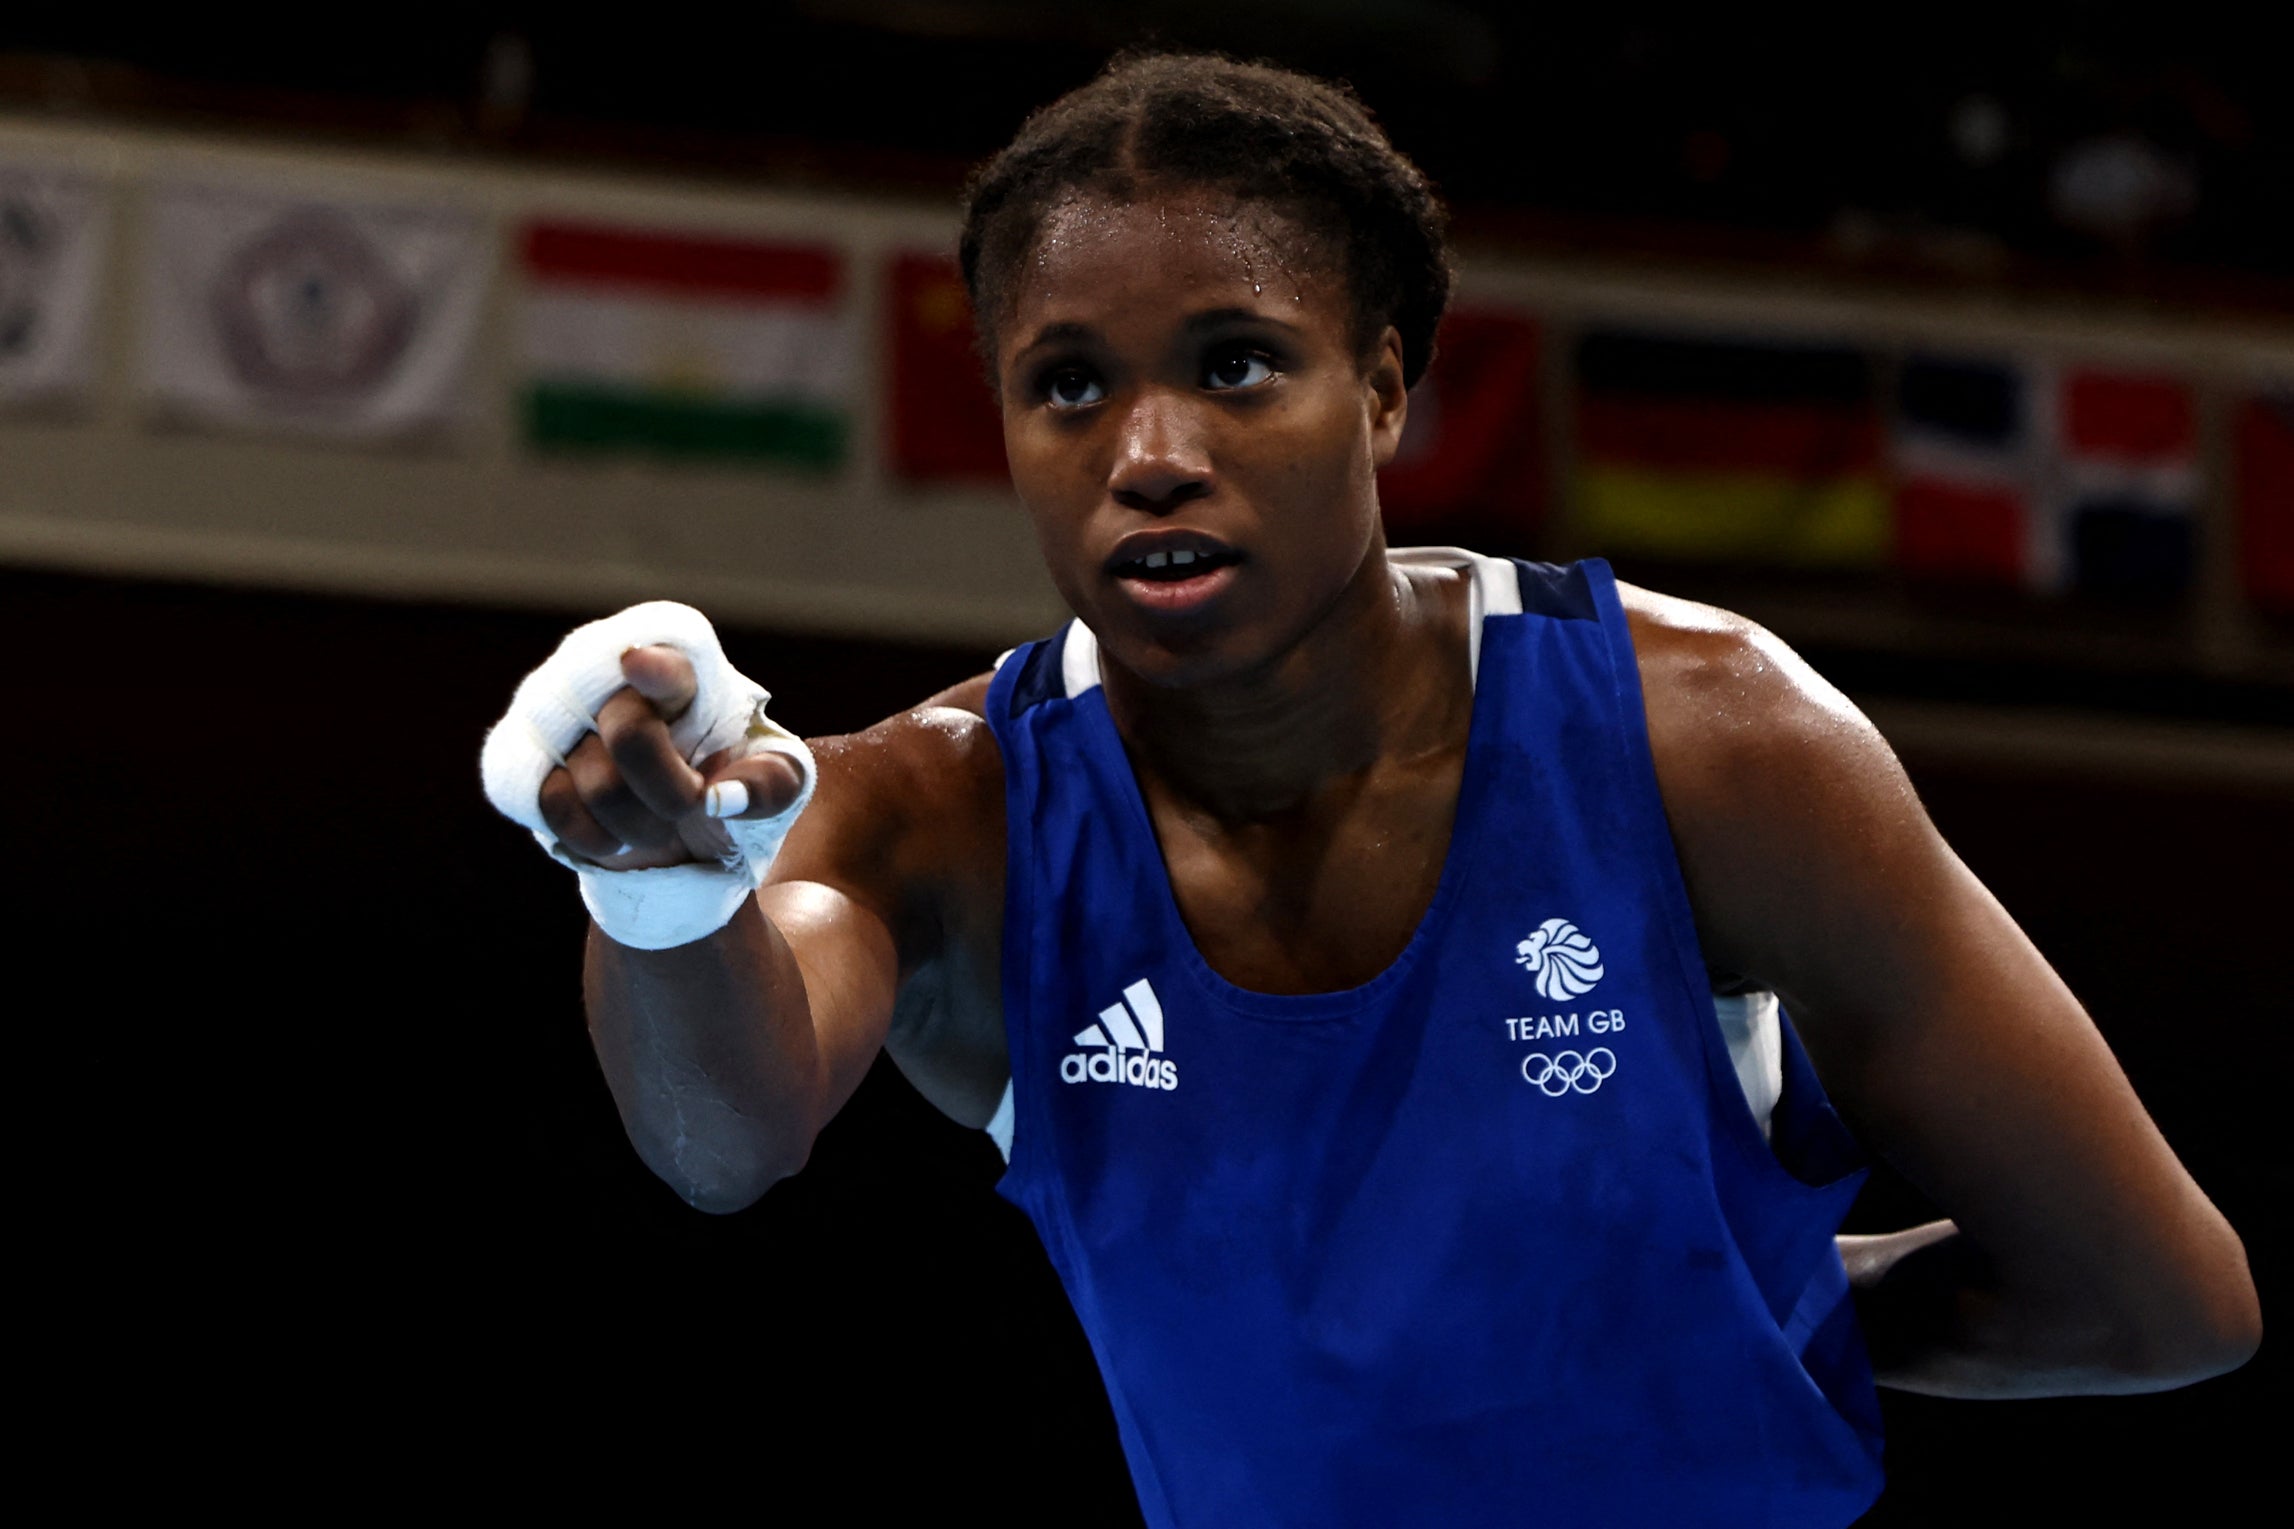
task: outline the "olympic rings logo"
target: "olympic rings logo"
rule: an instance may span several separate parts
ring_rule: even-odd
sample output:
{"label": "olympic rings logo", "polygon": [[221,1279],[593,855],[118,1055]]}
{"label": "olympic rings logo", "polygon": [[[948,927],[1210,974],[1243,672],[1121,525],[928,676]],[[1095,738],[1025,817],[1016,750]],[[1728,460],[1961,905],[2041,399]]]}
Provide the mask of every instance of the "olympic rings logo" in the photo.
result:
{"label": "olympic rings logo", "polygon": [[1521,1069],[1524,1079],[1550,1097],[1559,1097],[1573,1090],[1582,1094],[1592,1094],[1617,1068],[1617,1057],[1608,1047],[1597,1047],[1583,1054],[1570,1049],[1551,1057],[1541,1053],[1532,1053],[1524,1058]]}

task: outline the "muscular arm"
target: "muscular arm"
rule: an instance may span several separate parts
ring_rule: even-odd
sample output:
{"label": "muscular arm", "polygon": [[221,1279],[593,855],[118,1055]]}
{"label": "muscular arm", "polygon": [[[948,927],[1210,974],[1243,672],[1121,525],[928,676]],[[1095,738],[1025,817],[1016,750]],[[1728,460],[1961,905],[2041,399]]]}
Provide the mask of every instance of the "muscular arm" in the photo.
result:
{"label": "muscular arm", "polygon": [[[975,839],[990,833],[999,852],[1002,821],[980,822],[979,803],[1000,804],[1000,764],[983,725],[949,711],[921,709],[854,736],[814,743],[820,785],[755,899],[712,937],[663,951],[630,949],[591,929],[583,984],[593,1042],[631,1141],[647,1165],[698,1209],[738,1211],[804,1164],[817,1133],[856,1089],[902,1009],[934,1008],[929,990],[948,964],[946,897],[967,897],[981,859]],[[663,761],[644,721],[616,698],[600,715],[599,737],[558,786],[561,838],[614,864],[671,863],[688,855],[687,833],[664,839],[638,808],[672,823],[699,798]],[[587,777],[580,799],[596,824],[583,824],[562,802]],[[615,841],[635,847],[616,857]]]}
{"label": "muscular arm", "polygon": [[1887,1237],[1841,1239],[1880,1381],[1935,1394],[2004,1396],[2161,1389],[2236,1367],[2259,1344],[2259,1310],[2241,1242],[2173,1156],[2081,1006],[2002,908],[1936,833],[1888,747],[1856,709],[1769,635],[1722,613],[1635,591],[1631,601],[1659,779],[1708,961],[1772,987],[1782,998],[1829,1092],[1856,1136],[1950,1214],[1952,1220]]}
{"label": "muscular arm", "polygon": [[[661,952],[629,949],[591,928],[585,961],[584,990],[592,1041],[632,1144],[650,1168],[697,1208],[714,1212],[739,1211],[804,1164],[818,1131],[857,1087],[882,1039],[897,977],[893,941],[881,922],[824,886],[803,884],[767,888],[715,936]],[[810,973],[797,952],[800,945],[814,954]]]}

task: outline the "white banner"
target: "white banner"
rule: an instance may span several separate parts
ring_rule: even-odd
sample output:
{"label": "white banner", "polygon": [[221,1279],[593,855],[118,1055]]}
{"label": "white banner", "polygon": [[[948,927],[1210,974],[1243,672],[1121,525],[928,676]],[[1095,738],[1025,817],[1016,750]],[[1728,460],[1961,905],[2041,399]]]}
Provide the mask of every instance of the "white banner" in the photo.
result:
{"label": "white banner", "polygon": [[453,210],[332,203],[180,183],[154,192],[146,257],[142,375],[146,398],[165,416],[217,424],[379,440],[456,423],[470,409],[468,378],[492,261],[477,216]]}
{"label": "white banner", "polygon": [[110,218],[109,190],[89,177],[24,165],[0,164],[0,404],[70,404],[85,401],[94,386],[97,368],[97,318]]}

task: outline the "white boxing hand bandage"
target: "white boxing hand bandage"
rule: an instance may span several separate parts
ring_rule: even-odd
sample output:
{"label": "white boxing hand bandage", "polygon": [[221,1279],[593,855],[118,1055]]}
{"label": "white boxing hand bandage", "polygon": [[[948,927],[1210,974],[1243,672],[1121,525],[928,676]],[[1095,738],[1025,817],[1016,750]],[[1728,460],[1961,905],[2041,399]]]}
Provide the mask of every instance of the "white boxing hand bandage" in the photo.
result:
{"label": "white boxing hand bandage", "polygon": [[[769,693],[730,666],[706,617],[686,605],[663,601],[642,604],[576,629],[518,686],[508,711],[486,736],[480,763],[486,796],[499,812],[530,829],[546,851],[578,872],[584,902],[601,930],[623,945],[662,950],[703,938],[725,925],[761,884],[782,841],[812,795],[817,771],[804,742],[764,716]],[[671,743],[690,765],[726,749],[783,754],[798,767],[802,786],[788,809],[768,819],[720,820],[729,845],[718,862],[616,872],[590,862],[561,845],[542,816],[538,795],[545,779],[596,725],[596,711],[626,685],[620,658],[633,648],[657,645],[674,647],[693,665],[697,687],[693,702],[670,727]]]}

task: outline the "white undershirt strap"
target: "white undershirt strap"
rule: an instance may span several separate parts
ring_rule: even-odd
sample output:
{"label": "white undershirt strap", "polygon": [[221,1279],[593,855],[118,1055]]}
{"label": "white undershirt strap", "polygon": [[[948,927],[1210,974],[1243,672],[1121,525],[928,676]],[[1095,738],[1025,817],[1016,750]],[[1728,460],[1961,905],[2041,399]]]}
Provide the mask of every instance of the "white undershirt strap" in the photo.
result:
{"label": "white undershirt strap", "polygon": [[1070,623],[1067,629],[1061,658],[1063,689],[1066,698],[1075,699],[1102,684],[1102,671],[1099,647],[1091,630],[1078,620]]}
{"label": "white undershirt strap", "polygon": [[1478,666],[1484,618],[1492,616],[1514,616],[1522,613],[1518,575],[1513,562],[1452,547],[1422,547],[1389,550],[1389,563],[1399,567],[1447,570],[1470,576],[1469,603],[1469,681],[1478,684]]}

